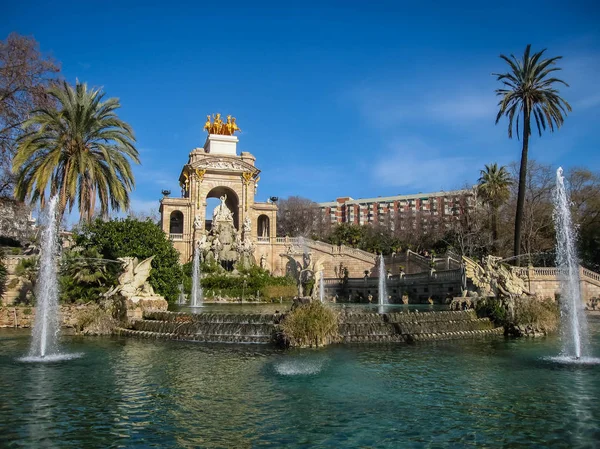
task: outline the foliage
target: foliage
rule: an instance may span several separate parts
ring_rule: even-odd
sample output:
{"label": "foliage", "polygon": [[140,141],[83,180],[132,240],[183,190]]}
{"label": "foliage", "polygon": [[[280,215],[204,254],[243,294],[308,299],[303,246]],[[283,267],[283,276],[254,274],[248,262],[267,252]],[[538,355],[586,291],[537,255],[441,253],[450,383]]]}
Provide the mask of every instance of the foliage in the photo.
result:
{"label": "foliage", "polygon": [[[240,269],[238,275],[233,275],[224,271],[216,271],[208,273],[202,273],[201,284],[206,295],[210,294],[233,298],[243,298],[247,300],[262,298],[266,300],[273,300],[282,297],[288,299],[294,296],[296,292],[294,281],[287,277],[279,277],[271,276],[269,272],[255,265],[248,269]],[[191,268],[186,264],[185,268],[186,276],[191,276]],[[191,281],[184,283],[188,294],[191,290]]]}
{"label": "foliage", "polygon": [[117,271],[115,266],[107,270],[107,264],[96,248],[92,247],[80,250],[77,249],[65,251],[62,258],[59,280],[60,294],[60,300],[63,302],[82,302],[99,301],[103,294],[112,286],[116,284],[117,278]]}
{"label": "foliage", "polygon": [[390,228],[383,225],[362,225],[347,223],[338,223],[332,227],[330,233],[322,240],[335,245],[345,245],[361,249],[370,252],[380,254],[389,254],[400,251],[403,246],[407,246],[398,238],[394,236]]}
{"label": "foliage", "polygon": [[558,328],[560,320],[560,314],[558,302],[548,299],[541,300],[537,298],[522,297],[515,300],[514,313],[514,319],[512,324],[516,327],[520,326],[529,327],[548,333],[555,332]]}
{"label": "foliage", "polygon": [[338,318],[336,313],[329,307],[318,301],[311,301],[310,303],[299,305],[285,315],[281,328],[284,338],[291,346],[308,347],[316,347],[324,345],[338,337]]}
{"label": "foliage", "polygon": [[479,195],[484,202],[488,204],[491,214],[492,237],[494,244],[498,237],[498,233],[497,216],[499,207],[508,200],[510,193],[509,187],[513,182],[505,166],[498,167],[497,162],[490,165],[485,164],[485,170],[481,170],[477,190]]}
{"label": "foliage", "polygon": [[110,308],[107,308],[99,304],[93,304],[79,310],[75,314],[75,325],[74,325],[76,332],[86,335],[111,335],[119,323],[117,319],[115,319]]}
{"label": "foliage", "polygon": [[570,197],[572,204],[573,219],[578,227],[578,252],[584,266],[599,273],[600,271],[600,174],[592,172],[585,168],[574,168],[568,172],[568,185],[570,192]]}
{"label": "foliage", "polygon": [[154,256],[149,282],[157,293],[164,296],[168,300],[177,300],[179,293],[179,286],[182,280],[182,270],[179,261],[179,255],[171,242],[159,226],[149,220],[141,221],[130,218],[105,221],[99,219],[83,225],[73,233],[76,245],[86,250],[95,249],[105,259],[115,260],[119,257],[137,257],[140,261],[149,257]]}
{"label": "foliage", "polygon": [[549,333],[556,331],[559,325],[560,317],[558,302],[548,299],[541,300],[536,297],[520,297],[515,299],[512,308],[512,313],[508,302],[494,298],[482,298],[478,300],[475,305],[478,316],[488,316],[497,326],[503,326],[508,330],[516,328],[529,328],[538,331]]}
{"label": "foliage", "polygon": [[46,93],[47,89],[56,79],[56,75],[59,70],[59,64],[48,56],[41,53],[38,42],[31,38],[12,33],[4,41],[0,41],[0,196],[11,196],[14,180],[12,172],[12,159],[15,153],[18,139],[24,133],[28,131],[22,127],[30,112],[36,108],[52,106],[53,101]]}
{"label": "foliage", "polygon": [[[39,257],[35,256],[36,257],[27,257],[21,259],[15,268],[15,275],[20,281],[21,279],[23,285],[18,297],[17,302],[22,302],[29,303],[29,295],[35,299],[35,288],[38,276],[39,266]],[[11,288],[17,287],[16,285],[12,285]],[[18,283],[18,279],[15,279],[16,283]]]}
{"label": "foliage", "polygon": [[118,99],[113,98],[103,101],[104,93],[99,89],[88,89],[87,84],[77,82],[75,88],[64,82],[49,89],[48,93],[60,106],[43,108],[33,111],[31,117],[22,125],[32,130],[20,138],[17,151],[13,160],[13,171],[17,174],[15,196],[21,200],[29,200],[33,204],[39,201],[44,205],[48,189],[50,196],[59,195],[59,208],[61,217],[68,206],[70,212],[76,203],[80,213],[80,221],[92,219],[98,198],[102,216],[107,217],[110,210],[125,210],[130,206],[129,192],[134,188],[134,179],[129,160],[139,164],[138,152],[134,146],[135,138],[130,126],[118,118],[115,112],[120,106]]}
{"label": "foliage", "polygon": [[554,77],[553,73],[561,69],[554,65],[562,56],[545,59],[541,59],[545,50],[530,55],[532,45],[528,44],[520,61],[512,54],[510,58],[504,55],[499,56],[509,65],[510,71],[502,74],[494,74],[504,86],[495,92],[501,98],[498,104],[499,110],[496,119],[497,124],[504,114],[508,119],[508,137],[512,138],[514,126],[519,139],[519,127],[521,112],[523,116],[522,129],[523,141],[519,177],[519,182],[516,212],[513,252],[516,257],[521,252],[521,227],[525,204],[525,197],[529,138],[531,134],[531,116],[533,115],[539,135],[548,127],[552,131],[561,127],[567,112],[572,110],[570,104],[559,96],[559,92],[554,86],[558,84],[569,85],[562,80]]}
{"label": "foliage", "polygon": [[305,198],[297,196],[292,196],[288,198],[279,200],[278,204],[277,219],[277,235],[294,237],[299,236],[308,236],[315,231],[320,220],[321,216],[320,209],[317,203]]}
{"label": "foliage", "polygon": [[507,311],[502,302],[495,298],[481,298],[476,301],[474,306],[476,311],[477,315],[481,317],[488,317],[494,322],[496,326],[505,326],[507,323]]}
{"label": "foliage", "polygon": [[289,300],[293,298],[298,294],[296,286],[292,284],[287,285],[267,285],[261,289],[261,294],[264,299],[268,301],[275,301],[281,299],[285,300]]}

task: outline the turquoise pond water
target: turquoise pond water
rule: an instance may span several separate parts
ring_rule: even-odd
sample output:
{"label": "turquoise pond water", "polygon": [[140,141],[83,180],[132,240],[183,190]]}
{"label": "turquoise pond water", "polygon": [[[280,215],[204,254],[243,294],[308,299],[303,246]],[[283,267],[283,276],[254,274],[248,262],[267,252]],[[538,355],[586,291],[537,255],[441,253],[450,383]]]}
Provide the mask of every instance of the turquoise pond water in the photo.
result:
{"label": "turquoise pond water", "polygon": [[[240,448],[268,447],[279,448],[369,448],[524,447],[591,448],[600,446],[600,365],[565,365],[547,359],[559,353],[559,338],[508,340],[498,339],[387,345],[340,345],[318,350],[281,351],[264,346],[205,345],[185,342],[64,336],[61,343],[66,352],[82,354],[80,358],[50,363],[27,363],[17,360],[28,352],[29,332],[0,329],[0,447],[65,448],[127,447]],[[600,317],[589,317],[595,357],[600,356]]]}

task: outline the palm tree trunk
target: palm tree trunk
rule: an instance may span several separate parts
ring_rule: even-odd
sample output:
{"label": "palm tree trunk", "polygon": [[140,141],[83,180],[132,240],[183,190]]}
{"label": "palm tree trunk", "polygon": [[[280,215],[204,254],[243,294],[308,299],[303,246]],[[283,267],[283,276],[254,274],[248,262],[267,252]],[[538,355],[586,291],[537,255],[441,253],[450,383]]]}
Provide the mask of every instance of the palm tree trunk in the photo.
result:
{"label": "palm tree trunk", "polygon": [[492,252],[496,252],[496,242],[498,238],[497,217],[498,208],[494,206],[493,205],[491,212],[491,216],[492,238]]}
{"label": "palm tree trunk", "polygon": [[[519,175],[519,181],[516,216],[515,221],[514,244],[514,256],[518,256],[520,254],[521,244],[521,227],[524,209],[525,194],[526,188],[527,167],[528,157],[528,146],[530,130],[530,112],[525,105],[524,110],[523,144]],[[517,259],[517,265],[519,265],[519,259]]]}
{"label": "palm tree trunk", "polygon": [[61,221],[63,218],[67,203],[67,186],[68,174],[70,169],[71,161],[67,161],[65,167],[60,191],[59,202],[59,217]]}

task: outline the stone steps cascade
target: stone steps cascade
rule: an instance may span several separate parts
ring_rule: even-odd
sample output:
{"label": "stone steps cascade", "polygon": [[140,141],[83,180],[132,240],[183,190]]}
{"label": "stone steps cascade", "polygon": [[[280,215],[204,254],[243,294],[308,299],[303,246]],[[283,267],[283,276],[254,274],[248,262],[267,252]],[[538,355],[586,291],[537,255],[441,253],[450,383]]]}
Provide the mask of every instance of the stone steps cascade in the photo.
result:
{"label": "stone steps cascade", "polygon": [[459,311],[392,313],[381,314],[373,313],[341,313],[339,320],[339,334],[343,342],[409,342],[435,340],[462,339],[490,335],[503,335],[504,331],[502,327],[496,328],[488,318],[478,318],[473,310]]}
{"label": "stone steps cascade", "polygon": [[[382,314],[367,312],[342,311],[339,315],[339,341],[347,343],[410,342],[436,340],[461,339],[491,335],[503,335],[503,328],[494,328],[492,322],[486,318],[478,318],[473,310],[459,311],[392,313]],[[230,314],[208,313],[190,314],[182,312],[168,312],[146,311],[142,320],[133,321],[129,328],[117,328],[117,334],[125,336],[153,339],[166,339],[212,343],[229,343],[274,344],[277,340],[277,326],[284,315],[278,314]]]}

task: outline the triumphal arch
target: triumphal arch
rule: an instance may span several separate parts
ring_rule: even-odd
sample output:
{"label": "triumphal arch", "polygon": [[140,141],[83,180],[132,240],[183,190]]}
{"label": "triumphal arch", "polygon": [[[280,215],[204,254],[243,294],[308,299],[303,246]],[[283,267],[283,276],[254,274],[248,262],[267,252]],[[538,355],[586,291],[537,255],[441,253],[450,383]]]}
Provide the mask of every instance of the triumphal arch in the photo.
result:
{"label": "triumphal arch", "polygon": [[[240,131],[235,118],[228,116],[224,121],[219,114],[208,116],[204,129],[209,133],[203,147],[194,149],[189,153],[189,157],[180,174],[181,198],[166,196],[161,199],[160,208],[162,229],[169,235],[180,255],[181,263],[189,262],[193,256],[194,248],[200,245],[216,246],[219,252],[213,252],[218,258],[225,245],[229,245],[231,251],[250,252],[257,263],[274,268],[278,263],[274,259],[270,243],[276,234],[276,221],[277,205],[272,202],[256,202],[255,198],[260,178],[260,171],[255,165],[255,157],[248,152],[237,153],[238,138],[235,133]],[[222,202],[212,211],[207,211],[207,202],[208,198],[217,198]],[[216,235],[217,221],[221,230],[231,228],[231,235]]]}
{"label": "triumphal arch", "polygon": [[[235,266],[255,263],[276,275],[292,274],[296,276],[304,270],[310,270],[326,277],[338,276],[344,272],[349,272],[350,276],[362,276],[366,270],[374,270],[375,255],[357,249],[331,245],[307,239],[276,236],[277,205],[273,202],[256,202],[255,198],[260,178],[260,171],[255,165],[255,157],[247,151],[238,154],[236,133],[240,131],[235,118],[228,116],[224,120],[219,113],[208,117],[204,127],[208,134],[203,147],[193,149],[180,174],[181,197],[177,198],[165,194],[160,203],[161,223],[163,231],[168,234],[179,254],[181,263],[188,263],[197,253],[204,260],[213,258],[223,267],[231,270]],[[218,205],[212,210],[206,209],[210,198],[217,198]]]}

